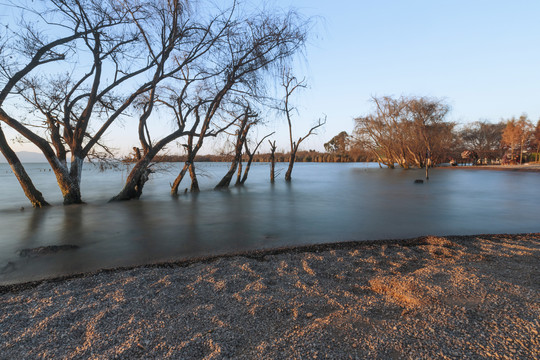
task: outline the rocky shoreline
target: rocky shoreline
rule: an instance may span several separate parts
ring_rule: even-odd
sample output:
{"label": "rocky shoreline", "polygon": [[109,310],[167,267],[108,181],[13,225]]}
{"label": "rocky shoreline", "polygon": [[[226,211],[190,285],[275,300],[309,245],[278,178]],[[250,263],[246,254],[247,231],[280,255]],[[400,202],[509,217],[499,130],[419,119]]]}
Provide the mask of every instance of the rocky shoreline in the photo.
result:
{"label": "rocky shoreline", "polygon": [[246,253],[182,262],[112,270],[38,282],[0,287],[0,358],[91,358],[100,359],[119,358],[250,359],[331,358],[405,358],[416,359],[535,358],[540,352],[540,233],[513,235],[487,235],[448,237],[427,237],[405,240],[332,244]]}

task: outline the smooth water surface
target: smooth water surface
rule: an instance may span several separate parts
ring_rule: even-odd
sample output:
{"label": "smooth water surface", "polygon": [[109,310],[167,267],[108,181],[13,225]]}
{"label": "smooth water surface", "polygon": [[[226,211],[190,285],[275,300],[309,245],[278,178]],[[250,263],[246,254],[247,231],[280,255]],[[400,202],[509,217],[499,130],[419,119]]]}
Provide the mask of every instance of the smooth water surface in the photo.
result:
{"label": "smooth water surface", "polygon": [[[122,186],[128,170],[109,170],[102,172],[87,163],[83,176],[83,195],[86,205],[64,207],[53,174],[45,164],[30,164],[26,166],[36,185],[55,207],[34,210],[28,204],[14,176],[6,164],[0,164],[0,284],[19,282],[100,269],[174,260],[254,249],[339,241],[402,238],[431,234],[435,235],[539,232],[540,173],[447,169],[433,169],[428,183],[414,185],[414,180],[424,176],[421,170],[380,169],[374,164],[333,164],[299,163],[295,165],[292,184],[283,181],[285,164],[278,164],[279,178],[273,186],[269,182],[269,164],[254,164],[245,186],[222,191],[212,191],[213,187],[227,170],[228,163],[200,163],[198,167],[202,192],[198,194],[183,194],[176,198],[169,196],[170,185],[180,168],[180,164],[167,164],[158,169],[146,186],[141,200],[119,203],[106,203]],[[78,249],[31,257],[20,256],[20,250],[50,245],[78,245]],[[190,186],[186,179],[183,187]]]}

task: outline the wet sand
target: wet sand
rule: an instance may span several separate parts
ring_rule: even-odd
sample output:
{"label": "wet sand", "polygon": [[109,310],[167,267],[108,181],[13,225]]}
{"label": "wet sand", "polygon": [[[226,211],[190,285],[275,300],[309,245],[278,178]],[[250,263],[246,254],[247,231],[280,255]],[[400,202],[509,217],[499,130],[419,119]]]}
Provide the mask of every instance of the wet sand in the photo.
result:
{"label": "wet sand", "polygon": [[540,233],[516,235],[488,235],[449,237],[426,237],[414,239],[361,243],[345,243],[266,251],[126,269],[120,269],[0,288],[0,358],[74,358],[107,359],[113,358],[252,359],[332,358],[431,359],[495,358],[500,359],[535,359],[540,352]]}

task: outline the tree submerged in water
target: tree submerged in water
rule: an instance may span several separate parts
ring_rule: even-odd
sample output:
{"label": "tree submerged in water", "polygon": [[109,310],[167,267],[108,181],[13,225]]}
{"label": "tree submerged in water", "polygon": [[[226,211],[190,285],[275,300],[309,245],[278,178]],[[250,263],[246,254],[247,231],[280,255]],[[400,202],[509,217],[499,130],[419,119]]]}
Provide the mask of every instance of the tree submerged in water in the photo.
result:
{"label": "tree submerged in water", "polygon": [[[205,138],[215,136],[231,126],[234,120],[227,120],[226,114],[237,111],[240,98],[263,99],[265,84],[273,80],[272,71],[288,62],[305,44],[309,22],[293,11],[283,12],[279,10],[249,11],[234,0],[228,8],[221,9],[209,2],[186,3],[180,0],[148,0],[134,3],[111,0],[60,0],[52,2],[25,2],[9,5],[25,19],[12,28],[2,29],[0,35],[0,123],[14,130],[23,138],[38,147],[51,166],[66,205],[82,203],[81,182],[84,161],[100,151],[111,152],[103,139],[113,124],[124,118],[135,117],[138,121],[136,126],[140,144],[137,148],[139,156],[123,188],[113,200],[139,199],[150,172],[150,166],[155,157],[172,142],[185,137],[189,158],[172,192],[177,191],[178,184],[188,169],[192,178],[192,190],[197,188],[194,159]],[[47,206],[47,202],[33,184],[0,128],[0,150],[8,160],[26,195],[35,207]],[[159,116],[173,118],[174,128],[170,133],[157,139],[152,137],[151,130],[161,125]],[[13,108],[26,108],[29,115],[22,118]]]}
{"label": "tree submerged in water", "polygon": [[289,69],[285,69],[282,74],[282,86],[285,92],[285,95],[283,101],[283,106],[281,110],[284,114],[287,120],[289,132],[290,149],[289,164],[285,176],[285,180],[289,183],[292,179],[292,173],[299,147],[302,142],[312,135],[316,134],[315,131],[326,123],[326,117],[323,119],[319,119],[317,123],[311,128],[305,136],[297,138],[296,142],[293,138],[293,123],[292,118],[295,107],[290,104],[291,97],[294,92],[299,89],[306,88],[305,80],[298,81],[298,79],[293,75]]}

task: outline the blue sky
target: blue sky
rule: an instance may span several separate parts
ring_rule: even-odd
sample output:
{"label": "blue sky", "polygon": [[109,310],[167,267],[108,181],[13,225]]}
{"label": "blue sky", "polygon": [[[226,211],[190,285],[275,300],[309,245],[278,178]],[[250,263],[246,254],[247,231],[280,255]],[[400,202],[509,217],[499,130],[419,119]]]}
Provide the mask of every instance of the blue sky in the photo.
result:
{"label": "blue sky", "polygon": [[386,0],[368,1],[302,1],[281,1],[281,3],[291,4],[307,14],[322,16],[319,32],[322,39],[308,47],[307,72],[312,88],[304,94],[301,105],[305,107],[304,116],[314,116],[322,111],[328,115],[325,138],[343,130],[352,130],[353,118],[371,111],[370,97],[385,95],[413,95],[443,97],[452,107],[450,119],[462,123],[484,119],[496,121],[526,112],[535,123],[540,115],[540,26],[538,20],[540,13],[540,1],[390,1]]}
{"label": "blue sky", "polygon": [[[370,97],[388,95],[432,96],[444,99],[453,107],[448,119],[462,123],[484,119],[496,121],[525,113],[536,123],[540,115],[540,1],[497,1],[471,0],[467,1],[407,0],[337,1],[309,0],[274,0],[275,5],[285,8],[292,6],[307,16],[317,17],[317,24],[306,50],[306,57],[296,65],[296,75],[306,77],[310,87],[293,99],[299,110],[295,126],[296,137],[301,135],[323,114],[327,115],[328,123],[319,135],[305,142],[304,149],[322,149],[322,144],[343,130],[351,132],[354,125],[353,118],[367,113],[371,110]],[[287,148],[287,136],[284,119],[278,120],[268,126],[268,131],[260,130],[260,135],[276,129],[281,135],[276,136],[279,148]],[[125,143],[127,149],[134,145]]]}

